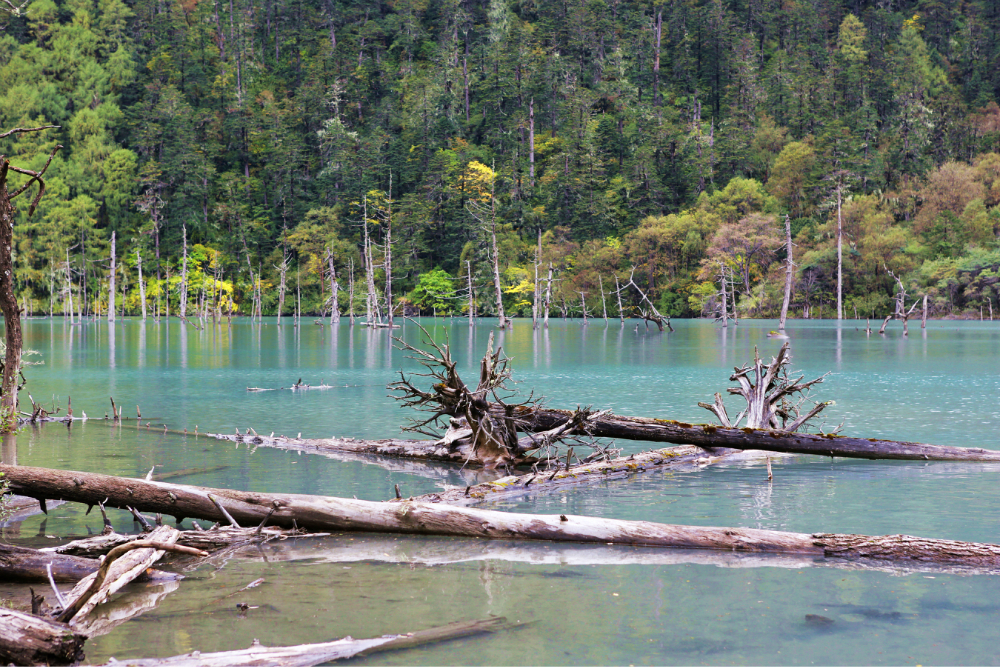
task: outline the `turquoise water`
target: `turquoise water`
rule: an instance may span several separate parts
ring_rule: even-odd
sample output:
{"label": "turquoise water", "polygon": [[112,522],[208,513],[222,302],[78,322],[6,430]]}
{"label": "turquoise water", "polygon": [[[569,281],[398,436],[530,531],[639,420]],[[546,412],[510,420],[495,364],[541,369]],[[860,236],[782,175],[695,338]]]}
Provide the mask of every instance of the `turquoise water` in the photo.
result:
{"label": "turquoise water", "polygon": [[[269,645],[394,633],[498,613],[527,624],[514,631],[358,661],[374,664],[861,664],[993,664],[996,656],[1000,577],[948,573],[851,570],[795,559],[746,559],[656,550],[349,535],[279,544],[270,555],[255,550],[195,569],[156,609],[87,644],[90,660],[244,648],[254,637]],[[387,499],[397,483],[409,496],[476,480],[477,472],[396,461],[389,469],[368,461],[241,447],[192,434],[239,428],[307,437],[350,436],[369,438],[396,436],[409,415],[385,394],[398,369],[419,368],[391,345],[387,332],[356,328],[237,323],[198,331],[181,325],[128,320],[115,324],[30,320],[25,324],[25,342],[45,364],[30,369],[28,387],[36,401],[63,405],[71,395],[75,414],[103,418],[111,395],[132,419],[117,428],[100,421],[27,429],[4,447],[4,461],[125,475],[192,470],[172,481],[209,486]],[[998,465],[879,462],[794,456],[774,462],[774,483],[758,463],[657,474],[497,506],[515,511],[573,513],[698,525],[745,526],[811,532],[908,533],[931,537],[1000,542]],[[814,396],[834,402],[820,423],[828,430],[842,422],[845,434],[997,449],[1000,322],[930,322],[927,329],[866,336],[857,322],[791,322],[792,366],[810,378],[831,371]],[[646,332],[643,326],[555,321],[543,332],[522,321],[495,336],[513,360],[519,391],[542,393],[552,407],[592,406],[626,414],[705,422],[711,415],[696,405],[728,387],[733,366],[777,350],[781,342],[765,337],[776,322],[747,320],[725,331],[703,321],[675,321],[675,333]],[[100,529],[100,518],[68,503],[3,529],[6,540],[35,545]],[[491,330],[486,320],[471,331],[466,321],[422,320],[438,342],[449,341],[460,369],[472,378]],[[267,582],[241,596],[257,608],[240,617],[228,595],[260,576]],[[339,386],[330,390],[247,392],[247,387],[286,387],[298,380]],[[128,514],[112,511],[116,529],[135,530]],[[409,323],[395,333],[416,344],[421,333]],[[625,452],[646,449],[643,443],[621,442]],[[140,427],[134,421],[136,403],[144,416]],[[163,434],[164,425],[191,435]]]}

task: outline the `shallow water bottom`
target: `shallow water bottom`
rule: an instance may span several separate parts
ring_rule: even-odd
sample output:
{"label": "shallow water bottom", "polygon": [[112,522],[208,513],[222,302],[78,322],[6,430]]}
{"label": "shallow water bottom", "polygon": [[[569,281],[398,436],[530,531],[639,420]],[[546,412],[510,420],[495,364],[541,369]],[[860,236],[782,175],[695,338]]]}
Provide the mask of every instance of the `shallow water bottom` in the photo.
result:
{"label": "shallow water bottom", "polygon": [[[699,563],[697,553],[642,548],[501,544],[493,554],[478,541],[349,535],[287,542],[246,549],[222,561],[197,566],[158,608],[87,644],[89,662],[245,648],[256,638],[266,645],[310,643],[349,635],[358,638],[410,631],[456,621],[499,615],[522,626],[504,632],[354,660],[366,664],[997,664],[995,632],[983,632],[983,617],[994,617],[999,608],[1000,578],[919,573],[899,576],[890,572],[854,571],[803,560],[778,559],[773,567],[754,559]],[[265,581],[255,588],[235,593],[258,577]],[[252,607],[243,613],[236,606],[242,601]]]}

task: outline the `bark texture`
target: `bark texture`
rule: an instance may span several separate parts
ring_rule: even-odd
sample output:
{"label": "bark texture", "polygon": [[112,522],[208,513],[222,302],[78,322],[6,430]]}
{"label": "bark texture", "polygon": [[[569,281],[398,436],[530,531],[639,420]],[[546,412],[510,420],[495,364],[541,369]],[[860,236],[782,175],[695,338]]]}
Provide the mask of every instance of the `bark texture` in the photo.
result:
{"label": "bark texture", "polygon": [[83,648],[86,637],[76,632],[67,625],[22,612],[0,608],[0,661],[20,665],[49,664],[70,664],[84,659]]}
{"label": "bark texture", "polygon": [[0,467],[15,492],[38,498],[48,497],[90,503],[109,498],[107,505],[120,506],[127,503],[140,510],[220,520],[227,514],[242,524],[258,524],[267,517],[275,525],[296,525],[313,530],[349,531],[597,543],[748,552],[796,553],[839,558],[865,558],[910,562],[970,563],[979,566],[1000,566],[1000,546],[901,536],[872,537],[868,536],[796,533],[745,528],[683,526],[641,521],[629,521],[570,515],[515,514],[420,502],[387,503],[295,494],[271,494],[215,489],[94,474],[5,465]]}
{"label": "bark texture", "polygon": [[48,582],[47,566],[51,563],[53,579],[58,582],[76,582],[97,570],[99,565],[97,561],[75,556],[52,553],[0,543],[0,581]]}

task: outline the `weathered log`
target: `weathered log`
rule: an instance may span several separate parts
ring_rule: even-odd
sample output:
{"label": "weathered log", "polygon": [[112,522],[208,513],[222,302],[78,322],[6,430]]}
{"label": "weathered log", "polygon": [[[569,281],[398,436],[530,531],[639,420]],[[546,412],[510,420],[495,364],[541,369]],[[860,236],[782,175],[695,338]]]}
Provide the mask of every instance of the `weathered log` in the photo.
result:
{"label": "weathered log", "polygon": [[[693,424],[672,420],[622,416],[606,414],[590,423],[590,431],[593,436],[652,442],[696,445],[710,451],[716,448],[751,449],[797,454],[810,454],[823,456],[870,459],[958,461],[1000,461],[1000,451],[977,448],[952,447],[879,439],[865,439],[832,434],[809,434],[745,428],[726,428],[709,424]],[[568,410],[535,409],[523,411],[517,415],[520,423],[533,430],[548,430],[564,422],[575,413]]]}
{"label": "weathered log", "polygon": [[[230,526],[218,526],[208,530],[185,530],[178,533],[176,544],[208,552],[266,542],[275,539],[315,536],[316,534],[274,527],[261,529],[253,528],[234,528]],[[77,540],[58,546],[44,548],[42,552],[61,554],[70,554],[87,558],[96,558],[107,553],[119,545],[148,538],[147,534],[127,534],[113,533]]]}
{"label": "weathered log", "polygon": [[456,623],[400,635],[390,635],[369,639],[355,639],[348,637],[330,642],[294,646],[266,647],[256,643],[248,649],[203,654],[199,652],[165,658],[139,659],[106,663],[107,667],[111,665],[126,665],[133,667],[307,667],[343,659],[380,652],[403,649],[501,630],[511,626],[504,617],[492,617],[487,619]]}
{"label": "weathered log", "polygon": [[[833,434],[792,433],[764,429],[726,428],[717,425],[687,423],[674,420],[627,416],[604,413],[588,422],[588,434],[594,437],[684,445],[696,445],[712,453],[717,449],[761,450],[785,453],[849,458],[933,461],[1000,461],[1000,451],[977,448],[954,447],[881,439],[866,439]],[[462,440],[446,443],[442,440],[412,440],[404,439],[364,440],[349,438],[308,439],[277,436],[206,434],[219,439],[262,446],[317,452],[344,452],[393,458],[406,458],[466,463],[472,448]],[[528,432],[540,432],[557,428],[573,417],[575,411],[532,407],[514,410],[518,426]],[[514,463],[519,467],[529,467],[538,461],[527,455]],[[502,413],[502,406],[492,406],[491,410]]]}
{"label": "weathered log", "polygon": [[0,658],[3,662],[21,665],[42,664],[71,664],[83,659],[83,647],[86,637],[64,624],[22,612],[0,607]]}
{"label": "weathered log", "polygon": [[750,552],[800,553],[820,556],[887,560],[948,562],[987,567],[1000,566],[1000,546],[899,536],[879,537],[795,533],[745,528],[699,527],[565,515],[516,514],[421,502],[388,503],[295,494],[272,494],[215,489],[94,474],[5,465],[0,467],[14,492],[35,497],[60,497],[66,500],[88,503],[108,497],[110,506],[128,504],[142,510],[220,520],[221,514],[208,495],[215,497],[236,521],[248,524],[258,523],[270,514],[273,525],[297,525],[308,529],[476,537],[491,539],[518,539],[605,543]]}
{"label": "weathered log", "polygon": [[66,607],[60,614],[57,621],[71,623],[84,618],[97,605],[105,601],[113,594],[142,574],[168,550],[202,556],[208,556],[205,552],[187,547],[177,546],[176,542],[179,531],[168,526],[161,526],[147,535],[147,539],[132,542],[117,546],[109,552],[96,572],[80,581],[69,594]]}
{"label": "weathered log", "polygon": [[[694,446],[680,446],[644,452],[630,456],[560,468],[513,475],[467,487],[453,487],[440,492],[434,492],[415,497],[411,501],[442,503],[457,506],[470,506],[492,501],[509,500],[513,498],[548,493],[583,484],[624,478],[651,471],[706,465],[729,457],[710,457],[702,448]],[[392,499],[388,502],[405,502],[401,499]]]}
{"label": "weathered log", "polygon": [[50,564],[53,580],[60,582],[76,582],[97,570],[100,564],[96,561],[71,555],[64,555],[0,543],[0,580],[5,581],[34,582],[48,582],[49,578],[47,569]]}

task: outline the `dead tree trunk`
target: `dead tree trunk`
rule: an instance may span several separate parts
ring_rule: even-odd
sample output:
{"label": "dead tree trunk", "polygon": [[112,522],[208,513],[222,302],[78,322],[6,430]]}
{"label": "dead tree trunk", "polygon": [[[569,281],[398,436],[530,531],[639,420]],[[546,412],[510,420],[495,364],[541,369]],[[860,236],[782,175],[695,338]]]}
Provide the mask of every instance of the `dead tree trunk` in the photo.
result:
{"label": "dead tree trunk", "polygon": [[76,632],[67,625],[26,613],[0,607],[0,659],[5,663],[24,665],[47,664],[74,664],[84,659],[83,647],[87,636]]}
{"label": "dead tree trunk", "polygon": [[[0,385],[0,433],[11,433],[17,428],[18,378],[21,374],[22,344],[21,315],[14,289],[14,269],[12,259],[14,214],[16,209],[11,202],[37,182],[39,187],[36,195],[29,206],[28,217],[32,216],[45,190],[43,176],[55,154],[62,146],[57,144],[43,167],[39,172],[14,166],[4,155],[0,155],[0,311],[4,316],[6,349]],[[10,171],[29,176],[29,181],[13,192],[8,191],[8,175]],[[56,125],[31,128],[16,128],[0,134],[0,140],[15,134],[53,129]]]}
{"label": "dead tree trunk", "polygon": [[[210,653],[197,652],[165,658],[131,659],[126,663],[131,667],[305,667],[329,663],[357,656],[366,656],[376,653],[403,649],[485,633],[500,631],[510,626],[504,617],[492,617],[482,620],[452,623],[448,625],[408,633],[404,635],[389,635],[368,639],[354,639],[349,637],[329,642],[291,646],[264,647],[255,642],[249,649]],[[111,667],[118,662],[111,662],[101,667]]]}
{"label": "dead tree trunk", "polygon": [[[179,311],[182,319],[186,318],[186,312],[188,296],[187,265],[187,260],[188,256],[187,249],[186,224],[182,224],[182,270],[180,287],[179,291],[180,297]],[[253,279],[253,273],[251,269],[251,279]]]}
{"label": "dead tree trunk", "polygon": [[279,288],[279,293],[277,313],[277,325],[281,323],[285,301],[286,289],[286,276],[290,262],[285,241],[285,231],[283,228],[282,249],[282,258],[281,263],[278,268],[280,277]]}
{"label": "dead tree trunk", "polygon": [[925,294],[923,297],[923,305],[921,323],[921,328],[924,329],[926,328],[927,318],[927,310],[928,296]]}
{"label": "dead tree trunk", "polygon": [[779,325],[779,331],[784,332],[790,300],[794,272],[793,251],[793,247],[791,233],[790,219],[787,213],[785,217],[786,239],[786,270],[784,296]]}
{"label": "dead tree trunk", "polygon": [[471,272],[471,261],[467,260],[467,284],[469,303],[468,302],[469,327],[474,325],[475,312],[474,303],[474,296]]}
{"label": "dead tree trunk", "polygon": [[545,328],[548,328],[549,313],[551,306],[551,293],[553,278],[553,266],[551,262],[549,264],[545,299],[543,305],[543,323]]}
{"label": "dead tree trunk", "polygon": [[142,320],[146,321],[147,317],[145,284],[142,275],[142,265],[141,252],[136,248],[137,267],[138,273],[138,279],[140,294]]}
{"label": "dead tree trunk", "polygon": [[389,180],[389,189],[387,201],[386,230],[384,260],[386,301],[387,321],[391,328],[393,321],[392,282],[392,185],[392,175],[390,171]]}
{"label": "dead tree trunk", "polygon": [[333,253],[328,250],[327,255],[328,266],[330,274],[331,298],[331,304],[330,325],[338,324],[340,320],[339,305],[339,284],[337,280],[335,267]]}
{"label": "dead tree trunk", "polygon": [[99,564],[97,561],[70,555],[60,555],[12,545],[0,544],[0,581],[48,582],[50,565],[53,579],[59,582],[75,582],[96,571]]}
{"label": "dead tree trunk", "polygon": [[756,350],[753,364],[737,368],[729,380],[738,382],[740,386],[728,389],[728,393],[741,396],[746,402],[746,408],[731,422],[719,393],[715,394],[715,404],[699,403],[699,406],[707,409],[715,414],[724,428],[737,428],[745,417],[745,427],[753,429],[771,429],[789,432],[794,432],[822,411],[829,403],[818,403],[803,416],[798,412],[803,400],[791,404],[790,399],[796,394],[805,395],[810,387],[821,382],[824,376],[801,384],[802,376],[793,381],[787,377],[788,351],[789,344],[785,341],[778,354],[766,368]]}
{"label": "dead tree trunk", "polygon": [[110,246],[110,261],[109,284],[109,297],[107,318],[109,322],[115,322],[115,307],[116,291],[115,287],[116,277],[116,232],[112,230]]}
{"label": "dead tree trunk", "polygon": [[138,510],[218,520],[231,516],[237,522],[253,525],[267,518],[274,525],[291,526],[294,521],[298,526],[315,530],[371,532],[602,543],[745,552],[799,553],[831,558],[892,560],[906,562],[960,563],[975,566],[1000,567],[1000,545],[938,540],[898,535],[878,537],[821,533],[807,534],[743,528],[695,527],[570,515],[536,515],[483,510],[420,502],[388,503],[295,494],[273,494],[216,489],[116,477],[98,474],[4,465],[0,467],[15,493],[38,498],[53,497],[90,504],[107,499],[110,506],[130,505]]}

